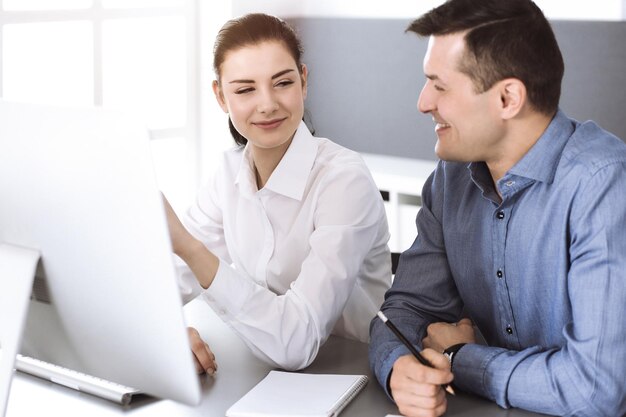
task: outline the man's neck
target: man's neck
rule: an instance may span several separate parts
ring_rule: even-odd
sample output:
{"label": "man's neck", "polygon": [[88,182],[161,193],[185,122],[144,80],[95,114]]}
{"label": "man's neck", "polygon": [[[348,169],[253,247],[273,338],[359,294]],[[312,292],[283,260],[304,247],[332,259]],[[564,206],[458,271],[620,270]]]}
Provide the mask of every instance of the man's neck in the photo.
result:
{"label": "man's neck", "polygon": [[541,113],[531,112],[523,118],[518,120],[511,120],[510,125],[507,131],[507,137],[499,154],[490,160],[485,161],[488,167],[497,191],[497,182],[533,147],[547,128],[553,117]]}

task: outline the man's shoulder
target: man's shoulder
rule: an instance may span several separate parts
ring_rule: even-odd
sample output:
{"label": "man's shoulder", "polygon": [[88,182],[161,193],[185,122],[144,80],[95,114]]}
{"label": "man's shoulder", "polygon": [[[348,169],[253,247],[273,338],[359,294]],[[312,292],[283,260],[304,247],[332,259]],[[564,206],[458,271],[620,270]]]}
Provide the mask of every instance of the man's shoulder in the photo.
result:
{"label": "man's shoulder", "polygon": [[447,161],[439,160],[433,173],[434,179],[438,182],[452,183],[459,185],[464,180],[468,181],[471,180],[471,166],[484,163],[480,162],[465,162]]}
{"label": "man's shoulder", "polygon": [[626,163],[626,144],[615,135],[603,129],[592,121],[587,121],[578,125],[568,141],[563,151],[563,162],[568,163],[572,163],[592,175],[604,167],[617,163]]}

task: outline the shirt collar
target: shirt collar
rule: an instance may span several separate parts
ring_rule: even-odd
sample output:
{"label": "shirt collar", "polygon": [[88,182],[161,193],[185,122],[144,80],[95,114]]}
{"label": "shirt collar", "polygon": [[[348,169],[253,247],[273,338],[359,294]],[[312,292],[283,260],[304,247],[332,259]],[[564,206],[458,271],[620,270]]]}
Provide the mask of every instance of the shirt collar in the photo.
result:
{"label": "shirt collar", "polygon": [[[264,188],[296,200],[301,200],[304,193],[311,169],[317,155],[318,144],[303,121],[299,126],[289,147],[270,177]],[[239,185],[241,192],[253,196],[258,190],[250,146],[249,144],[244,148],[242,162],[234,183]]]}
{"label": "shirt collar", "polygon": [[575,130],[575,123],[570,119],[559,109],[550,123],[538,140],[531,148],[509,171],[510,174],[528,178],[543,182],[550,183],[553,181],[559,161],[566,143]]}
{"label": "shirt collar", "polygon": [[[510,174],[548,183],[553,181],[557,166],[563,150],[569,138],[573,133],[575,129],[574,123],[559,109],[550,123],[538,140],[524,156],[507,172],[503,178],[507,178]],[[482,169],[485,162],[473,162],[467,166],[474,175]]]}

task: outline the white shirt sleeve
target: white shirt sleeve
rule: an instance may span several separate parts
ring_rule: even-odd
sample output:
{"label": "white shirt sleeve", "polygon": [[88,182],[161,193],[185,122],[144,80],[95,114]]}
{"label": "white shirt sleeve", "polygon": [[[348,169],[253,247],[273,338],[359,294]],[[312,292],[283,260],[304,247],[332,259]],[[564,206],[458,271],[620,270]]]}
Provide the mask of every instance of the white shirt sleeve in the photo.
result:
{"label": "white shirt sleeve", "polygon": [[[219,205],[217,187],[218,181],[214,177],[202,191],[199,195],[197,203],[191,207],[187,212],[183,222],[185,226],[192,235],[198,239],[215,255],[230,264],[230,258],[225,242],[224,235],[222,214]],[[192,300],[202,293],[203,289],[198,282],[192,271],[180,257],[173,255],[175,267],[178,279],[178,285],[182,300],[185,304]]]}

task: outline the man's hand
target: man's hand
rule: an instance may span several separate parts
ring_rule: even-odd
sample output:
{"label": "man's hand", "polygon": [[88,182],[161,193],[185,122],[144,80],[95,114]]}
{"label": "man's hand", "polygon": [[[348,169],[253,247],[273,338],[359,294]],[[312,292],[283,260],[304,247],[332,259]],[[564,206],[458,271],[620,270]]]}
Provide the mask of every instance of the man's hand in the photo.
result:
{"label": "man's hand", "polygon": [[473,326],[471,320],[465,318],[457,323],[452,324],[443,322],[433,323],[428,326],[426,336],[422,341],[424,348],[430,348],[438,352],[442,352],[447,348],[456,344],[463,343],[475,343],[475,338]]}
{"label": "man's hand", "polygon": [[194,359],[196,370],[198,374],[207,373],[212,376],[217,370],[217,365],[215,360],[215,356],[210,349],[207,343],[202,340],[197,330],[192,327],[188,327],[188,334],[192,351],[194,355]]}
{"label": "man's hand", "polygon": [[409,417],[419,417],[423,416],[430,417],[440,416],[445,413],[447,406],[446,394],[441,385],[451,383],[453,378],[448,361],[442,354],[430,349],[424,349],[421,354],[436,368],[431,368],[421,364],[411,355],[402,356],[394,363],[389,384],[391,389],[391,393],[402,415]]}

